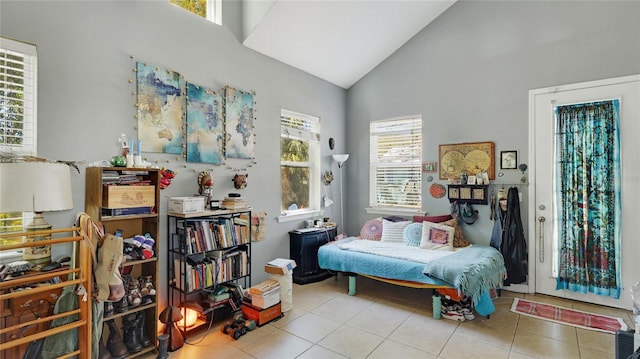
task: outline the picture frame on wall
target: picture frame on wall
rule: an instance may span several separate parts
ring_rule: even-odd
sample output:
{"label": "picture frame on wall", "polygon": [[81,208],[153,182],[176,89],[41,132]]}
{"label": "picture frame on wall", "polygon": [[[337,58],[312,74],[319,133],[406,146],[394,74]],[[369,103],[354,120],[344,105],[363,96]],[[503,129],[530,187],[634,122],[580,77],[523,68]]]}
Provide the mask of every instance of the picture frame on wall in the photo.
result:
{"label": "picture frame on wall", "polygon": [[437,162],[435,161],[428,161],[430,162],[425,162],[423,165],[423,172],[428,173],[432,173],[437,172]]}
{"label": "picture frame on wall", "polygon": [[500,168],[503,169],[516,169],[518,164],[517,159],[517,151],[501,151],[500,154]]}

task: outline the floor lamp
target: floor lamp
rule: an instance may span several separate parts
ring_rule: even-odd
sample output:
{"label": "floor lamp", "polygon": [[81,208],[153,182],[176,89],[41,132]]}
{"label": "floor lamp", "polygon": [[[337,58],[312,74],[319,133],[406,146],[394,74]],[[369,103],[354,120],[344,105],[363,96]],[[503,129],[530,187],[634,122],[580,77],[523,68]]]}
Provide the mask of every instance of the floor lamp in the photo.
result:
{"label": "floor lamp", "polygon": [[340,209],[341,211],[340,224],[343,228],[342,227],[342,232],[344,232],[344,219],[343,215],[344,211],[343,206],[344,206],[343,195],[343,184],[342,186],[343,178],[342,169],[344,162],[346,162],[349,157],[349,154],[335,154],[333,155],[332,156],[333,160],[338,163],[339,170],[340,174],[340,205],[341,205]]}

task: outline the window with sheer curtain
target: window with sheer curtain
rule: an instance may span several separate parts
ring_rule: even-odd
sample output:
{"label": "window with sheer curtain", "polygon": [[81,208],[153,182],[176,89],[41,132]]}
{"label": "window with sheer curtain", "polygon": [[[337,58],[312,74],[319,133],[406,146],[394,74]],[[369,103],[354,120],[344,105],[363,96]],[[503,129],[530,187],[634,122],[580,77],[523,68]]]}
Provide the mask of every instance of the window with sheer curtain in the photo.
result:
{"label": "window with sheer curtain", "polygon": [[386,209],[420,210],[422,205],[421,200],[421,193],[422,129],[422,118],[418,115],[414,116],[374,121],[370,123],[370,204],[371,208]]}

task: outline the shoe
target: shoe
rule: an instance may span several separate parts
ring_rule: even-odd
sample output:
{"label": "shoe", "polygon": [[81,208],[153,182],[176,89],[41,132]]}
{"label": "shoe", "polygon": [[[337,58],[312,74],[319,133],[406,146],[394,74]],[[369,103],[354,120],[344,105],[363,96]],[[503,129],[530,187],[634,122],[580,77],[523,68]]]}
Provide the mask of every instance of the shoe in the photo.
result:
{"label": "shoe", "polygon": [[114,307],[112,302],[104,302],[104,316],[110,316],[114,314]]}
{"label": "shoe", "polygon": [[140,293],[144,296],[154,296],[156,295],[156,291],[153,285],[152,280],[152,276],[148,275],[149,276],[144,276],[139,278],[140,284]]}
{"label": "shoe", "polygon": [[152,341],[148,337],[146,334],[145,320],[146,316],[145,311],[138,312],[138,314],[134,323],[136,329],[135,334],[140,344],[144,347],[151,345]]}
{"label": "shoe", "polygon": [[124,316],[122,320],[123,324],[124,338],[124,343],[129,353],[133,354],[138,352],[142,350],[142,346],[136,333],[138,331],[137,324],[137,319],[136,314],[132,314],[127,316]]}
{"label": "shoe", "polygon": [[472,310],[468,308],[464,308],[460,311],[464,317],[465,320],[474,320],[475,318],[475,317]]}
{"label": "shoe", "polygon": [[119,301],[115,302],[113,306],[116,313],[122,313],[127,311],[129,307],[128,304],[127,295],[124,295]]}
{"label": "shoe", "polygon": [[441,317],[452,320],[462,322],[466,321],[465,320],[465,318],[463,314],[459,311],[458,311],[451,309],[446,309],[441,312]]}
{"label": "shoe", "polygon": [[104,344],[101,338],[99,341],[99,352],[98,359],[112,359],[112,358],[111,354],[107,348]]}
{"label": "shoe", "polygon": [[128,275],[127,282],[128,290],[127,299],[130,307],[135,307],[139,306],[142,302],[142,296],[140,292],[139,281]]}
{"label": "shoe", "polygon": [[120,334],[114,321],[110,320],[105,322],[109,328],[109,336],[107,340],[107,348],[111,355],[112,359],[120,359],[126,357],[129,353],[129,352]]}

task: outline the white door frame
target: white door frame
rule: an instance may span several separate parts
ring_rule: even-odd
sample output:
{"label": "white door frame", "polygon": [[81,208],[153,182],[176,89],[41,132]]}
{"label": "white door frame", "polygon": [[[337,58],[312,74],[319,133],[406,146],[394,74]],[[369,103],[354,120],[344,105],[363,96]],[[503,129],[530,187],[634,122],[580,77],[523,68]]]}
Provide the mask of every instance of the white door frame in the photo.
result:
{"label": "white door frame", "polygon": [[[535,102],[536,96],[574,90],[584,89],[631,82],[640,82],[640,75],[631,75],[622,77],[558,86],[529,90],[529,124],[528,128],[529,134],[529,182],[528,207],[529,218],[528,219],[528,244],[529,274],[527,284],[522,286],[530,293],[536,293],[536,278],[537,252],[540,248],[536,236],[536,226],[538,225],[536,203],[536,163],[535,159],[536,153],[536,138],[535,123],[536,119],[535,106]],[[628,288],[624,288],[621,297],[629,297]]]}

